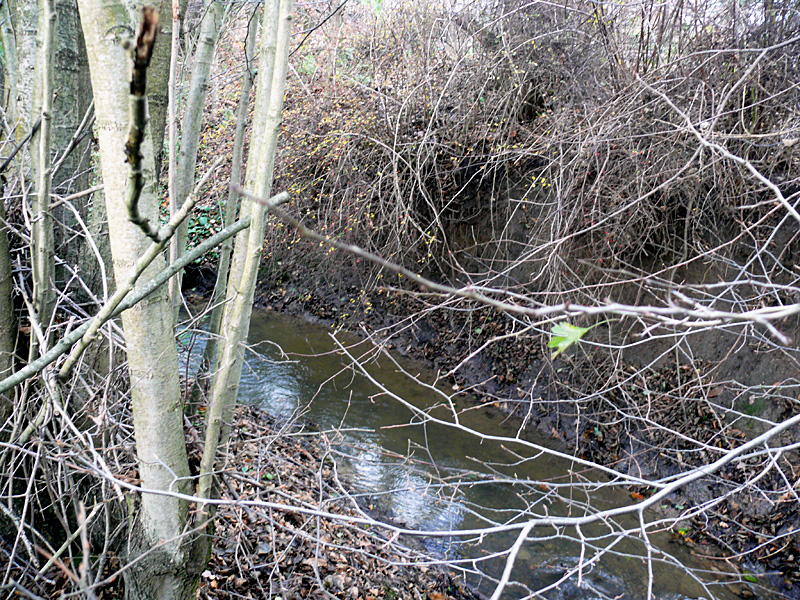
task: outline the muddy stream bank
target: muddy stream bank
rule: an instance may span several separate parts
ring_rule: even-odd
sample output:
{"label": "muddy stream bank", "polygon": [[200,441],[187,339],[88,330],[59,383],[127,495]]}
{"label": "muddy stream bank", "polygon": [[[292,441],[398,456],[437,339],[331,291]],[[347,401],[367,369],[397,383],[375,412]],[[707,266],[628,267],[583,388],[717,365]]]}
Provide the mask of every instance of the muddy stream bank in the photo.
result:
{"label": "muddy stream bank", "polygon": [[[535,450],[530,444],[570,454],[566,444],[540,432],[527,430],[521,434],[527,445],[508,440],[520,436],[520,421],[491,407],[477,405],[469,396],[457,396],[452,407],[434,387],[435,377],[423,363],[398,356],[374,358],[374,347],[354,336],[338,333],[335,342],[329,328],[267,310],[256,310],[252,318],[249,353],[240,391],[241,400],[263,409],[276,420],[305,422],[322,433],[334,449],[341,474],[365,508],[394,516],[394,520],[414,529],[444,531],[473,530],[517,523],[533,515],[573,515],[633,503],[630,490],[609,486],[605,475],[589,471],[568,460]],[[502,598],[521,598],[545,588],[541,597],[555,600],[646,598],[648,575],[645,546],[632,535],[619,535],[621,528],[635,532],[638,523],[632,518],[613,524],[591,525],[578,532],[571,528],[535,530],[521,549],[510,578],[521,585],[510,586]],[[653,589],[656,599],[781,597],[743,578],[725,563],[704,559],[674,531],[662,531],[649,536],[654,546]],[[468,572],[467,581],[481,593],[490,595],[505,563],[502,554],[514,543],[518,530],[489,535],[432,537],[422,540],[426,550],[437,559],[455,561]],[[648,520],[675,515],[681,507],[666,502],[648,515]],[[350,368],[352,359],[340,354],[338,344],[366,363],[366,374]],[[428,421],[424,415],[451,422],[453,410],[458,413],[460,429]],[[471,435],[467,429],[507,439],[499,441]],[[196,356],[202,343],[194,343],[192,351]],[[577,572],[582,559],[586,566]]]}

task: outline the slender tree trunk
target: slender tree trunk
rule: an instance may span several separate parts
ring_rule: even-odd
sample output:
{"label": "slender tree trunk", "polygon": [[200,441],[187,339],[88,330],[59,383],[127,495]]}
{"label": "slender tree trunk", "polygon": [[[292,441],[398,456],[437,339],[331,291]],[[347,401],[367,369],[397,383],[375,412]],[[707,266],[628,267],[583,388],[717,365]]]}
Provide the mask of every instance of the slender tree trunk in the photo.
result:
{"label": "slender tree trunk", "polygon": [[0,381],[11,374],[13,368],[16,337],[16,324],[13,307],[12,292],[13,287],[12,276],[12,269],[5,216],[5,203],[0,200]]}
{"label": "slender tree trunk", "polygon": [[[250,229],[235,239],[234,255],[228,285],[227,301],[221,328],[221,337],[207,414],[207,427],[198,494],[202,497],[210,497],[213,492],[211,476],[218,444],[225,439],[238,392],[243,362],[243,342],[247,339],[255,286],[264,238],[267,213],[266,206],[249,203],[243,207],[242,214],[250,213],[251,221]],[[292,0],[280,0],[279,10],[269,3],[264,7],[262,31],[262,44],[253,132],[246,179],[248,188],[257,196],[268,197],[271,191],[274,161],[285,87],[292,18]]]}
{"label": "slender tree trunk", "polygon": [[3,46],[5,63],[4,78],[3,101],[8,119],[12,127],[16,127],[18,118],[17,99],[19,87],[18,81],[19,77],[19,67],[17,59],[16,38],[14,27],[14,20],[8,2],[1,2],[0,7],[0,38]]}
{"label": "slender tree trunk", "polygon": [[[43,1],[10,0],[10,4],[3,3],[2,16],[10,20],[3,25],[4,50],[8,59],[6,71],[10,97],[9,102],[16,140],[21,141],[29,134],[31,126],[42,111],[42,87],[52,90],[52,60],[45,65],[45,54],[51,59],[52,41],[55,24],[51,19],[54,15],[52,3]],[[41,161],[43,140],[40,126],[30,139],[30,144],[23,147],[18,156],[20,183],[24,199],[31,198],[32,229],[30,246],[35,317],[44,327],[48,325],[53,304],[52,283],[53,246],[52,229],[53,224],[49,214],[49,178],[46,179],[47,190],[36,190],[28,197],[28,178],[32,179],[38,186],[42,185]],[[31,334],[30,356],[34,357],[38,352],[37,337]],[[49,139],[44,135],[45,150],[49,153]],[[52,112],[48,110],[48,131]]]}
{"label": "slender tree trunk", "polygon": [[[8,228],[6,224],[5,202],[0,199],[0,381],[13,373],[17,328],[13,303],[13,286],[11,257],[9,251]],[[19,68],[17,60],[16,39],[14,28],[14,21],[8,2],[1,2],[0,7],[0,40],[3,46],[5,63],[4,78],[3,101],[9,121],[14,129],[15,141],[18,141],[17,133],[18,111]],[[0,417],[5,418],[6,410],[3,406]]]}
{"label": "slender tree trunk", "polygon": [[[173,23],[170,19],[172,0],[153,0],[144,4],[153,5],[160,13],[159,32],[159,41],[155,46],[147,74],[148,103],[150,116],[150,128],[154,152],[154,168],[156,180],[160,176],[169,103],[168,95],[169,66],[171,59],[171,46],[169,41],[172,35]],[[187,0],[181,0],[181,14],[184,14]],[[124,0],[129,3],[133,0]]]}
{"label": "slender tree trunk", "polygon": [[[169,83],[168,136],[168,185],[169,207],[170,216],[177,214],[180,205],[176,188],[177,167],[178,123],[177,83],[178,63],[179,36],[175,25],[181,19],[179,0],[172,0],[172,15],[173,27],[171,41],[172,53],[170,63]],[[176,307],[175,321],[177,321],[178,296],[180,292],[180,277],[173,277],[169,283],[169,294],[171,303]],[[179,257],[178,236],[174,236],[170,241],[169,250],[170,263],[174,263]]]}
{"label": "slender tree trunk", "polygon": [[[181,129],[181,147],[178,161],[175,185],[177,206],[181,206],[194,187],[197,157],[204,106],[209,84],[212,62],[219,36],[224,9],[223,3],[218,0],[207,0],[200,28],[191,73],[191,77],[186,106]],[[177,236],[173,240],[173,250],[170,259],[175,260],[185,252],[188,234],[188,223],[184,222],[180,228]],[[171,282],[171,294],[176,318],[180,306],[181,272]]]}
{"label": "slender tree trunk", "polygon": [[[34,106],[41,116],[41,124],[37,133],[32,138],[32,156],[37,186],[31,206],[32,220],[31,255],[34,309],[43,331],[47,330],[54,310],[55,298],[54,278],[55,272],[54,229],[50,208],[52,164],[50,143],[53,117],[53,97],[55,45],[57,14],[55,8],[55,0],[44,0],[39,18],[39,35],[41,46],[36,64],[34,87]],[[37,347],[32,336],[31,359],[35,358]]]}
{"label": "slender tree trunk", "polygon": [[[178,375],[179,371],[171,307],[166,290],[163,286],[148,299],[123,313],[122,318],[129,363],[136,447],[142,485],[145,489],[189,492],[189,470],[183,430],[183,418]],[[125,149],[130,125],[129,102],[129,83],[130,61],[124,49],[108,32],[122,27],[134,31],[132,6],[119,0],[79,0],[95,95],[100,158],[108,212],[112,253],[117,280],[123,282],[139,257],[151,243],[141,230],[129,221],[125,201],[129,183],[129,169],[125,163]],[[207,556],[198,555],[195,536],[186,533],[189,522],[188,507],[185,502],[165,495],[144,494],[136,501],[141,505],[133,512],[128,549],[132,565],[126,572],[126,593],[128,598],[169,599],[192,599],[201,567],[206,564]],[[143,217],[158,222],[158,200],[155,193],[152,139],[146,134],[141,150],[145,180],[139,201],[139,211]],[[164,267],[164,260],[159,256],[144,273],[141,281],[147,281]]]}
{"label": "slender tree trunk", "polygon": [[[248,32],[245,47],[245,70],[243,74],[236,117],[236,129],[234,138],[231,171],[231,184],[241,184],[241,172],[243,159],[244,139],[249,108],[249,100],[255,76],[255,63],[254,58],[257,32],[258,28],[257,11],[253,11],[248,27]],[[196,385],[213,363],[224,309],[225,294],[230,266],[230,261],[233,247],[232,240],[228,240],[220,247],[220,257],[215,286],[211,302],[213,307],[209,327],[209,336],[196,380]],[[230,190],[225,208],[224,227],[234,224],[239,208],[239,195]],[[198,399],[193,396],[193,402]]]}

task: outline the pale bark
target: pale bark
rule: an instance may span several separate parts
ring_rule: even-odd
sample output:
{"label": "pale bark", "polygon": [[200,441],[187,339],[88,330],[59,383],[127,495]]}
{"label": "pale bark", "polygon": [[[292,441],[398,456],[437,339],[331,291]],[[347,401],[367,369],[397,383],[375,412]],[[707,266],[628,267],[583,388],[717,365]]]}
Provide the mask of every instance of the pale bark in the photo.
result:
{"label": "pale bark", "polygon": [[[171,45],[172,51],[170,63],[169,79],[168,138],[168,191],[170,216],[176,214],[179,206],[178,195],[176,190],[178,134],[177,129],[177,83],[179,32],[175,25],[181,21],[180,5],[178,0],[172,0],[172,17],[173,27],[171,39]],[[178,306],[177,297],[180,292],[179,276],[170,280],[169,285],[169,292],[170,300],[173,306]],[[171,263],[176,261],[179,255],[177,236],[170,240],[169,254]]]}
{"label": "pale bark", "polygon": [[[225,437],[238,393],[244,356],[243,343],[247,339],[255,286],[263,243],[266,223],[266,207],[259,204],[248,203],[241,213],[250,213],[251,225],[247,233],[237,236],[228,287],[226,308],[223,318],[220,343],[207,414],[207,427],[198,493],[199,497],[210,497],[213,492],[211,475],[218,445]],[[259,79],[252,137],[254,142],[251,146],[246,179],[248,189],[259,197],[270,197],[276,148],[284,95],[291,29],[292,0],[281,0],[278,12],[269,4],[265,5],[262,32],[262,46],[259,69]]]}
{"label": "pale bark", "polygon": [[[32,139],[34,148],[32,155],[37,184],[31,207],[32,219],[31,256],[34,307],[38,321],[44,332],[49,326],[55,303],[54,275],[55,270],[54,229],[50,208],[52,163],[50,142],[53,116],[53,96],[55,44],[57,15],[55,8],[55,0],[44,0],[39,21],[41,48],[36,66],[36,76],[34,84],[34,105],[39,107],[42,122],[39,129]],[[32,335],[31,358],[35,357],[37,348]]]}
{"label": "pale bark", "polygon": [[19,71],[19,67],[17,59],[16,40],[12,15],[8,2],[1,2],[0,7],[0,34],[4,52],[5,60],[3,99],[7,117],[12,126],[16,124],[18,117],[17,102]]}
{"label": "pale bark", "polygon": [[[243,158],[244,142],[251,90],[255,77],[255,50],[258,21],[256,11],[254,11],[249,22],[245,48],[245,64],[236,116],[236,128],[233,145],[230,182],[232,186],[241,184],[241,173]],[[213,307],[209,327],[209,336],[196,380],[196,386],[214,360],[223,312],[225,295],[233,246],[232,241],[228,240],[220,247],[220,257],[215,285],[211,303]],[[225,209],[224,226],[228,227],[235,221],[239,208],[239,196],[231,187]]]}
{"label": "pale bark", "polygon": [[12,300],[12,291],[13,287],[11,261],[5,217],[5,203],[0,199],[0,380],[10,375],[13,367],[15,344],[16,325]]}
{"label": "pale bark", "polygon": [[[6,60],[6,89],[10,121],[16,125],[15,129],[18,140],[27,134],[41,107],[40,89],[43,40],[45,1],[11,0],[0,4],[0,18],[2,22],[2,39]],[[77,8],[76,0],[56,0],[54,4],[58,23],[52,44],[52,61],[55,67],[51,87],[57,92],[52,99],[51,145],[55,154],[59,154],[66,148],[82,119],[92,99],[86,53]],[[59,178],[54,179],[53,187],[66,186],[59,192],[66,193],[75,189],[82,189],[88,164],[84,143],[66,158]],[[35,151],[32,159],[37,159]]]}
{"label": "pale bark", "polygon": [[12,51],[14,57],[13,62],[16,68],[15,75],[12,79],[15,89],[9,88],[14,97],[13,102],[16,108],[15,119],[13,123],[17,140],[21,139],[27,133],[32,122],[33,96],[33,85],[36,60],[36,33],[38,29],[38,22],[39,2],[28,0],[9,0],[9,10],[13,32],[13,45],[8,46]]}
{"label": "pale bark", "polygon": [[[48,126],[43,138],[41,129],[42,95],[43,87],[52,90],[52,57],[54,25],[51,20],[54,15],[52,2],[12,0],[6,7],[4,2],[2,17],[9,19],[3,26],[3,42],[8,62],[6,70],[10,113],[16,139],[21,142],[30,134],[30,144],[21,147],[17,161],[24,201],[28,198],[26,178],[30,177],[41,187],[44,174],[40,168],[42,150],[49,152],[49,128],[52,110],[48,110]],[[54,259],[53,250],[53,224],[49,212],[49,177],[45,177],[47,190],[35,190],[31,197],[32,228],[30,245],[35,319],[45,327],[49,322],[53,304],[52,281]],[[37,338],[31,335],[30,357],[35,357],[38,351]],[[34,122],[40,124],[30,133]],[[44,55],[48,55],[49,61],[45,64]],[[45,17],[45,8],[49,11]],[[37,53],[37,41],[40,49]]]}
{"label": "pale bark", "polygon": [[[89,176],[89,157],[86,140],[74,137],[86,113],[92,98],[85,48],[78,15],[76,0],[35,1],[25,0],[12,0],[0,4],[0,19],[2,23],[2,39],[6,60],[6,98],[9,121],[14,124],[15,135],[18,141],[28,134],[41,113],[43,85],[47,79],[50,120],[48,130],[50,152],[41,168],[41,129],[34,133],[31,144],[22,147],[18,160],[22,177],[36,186],[32,193],[33,212],[45,215],[36,226],[33,252],[39,256],[33,263],[34,268],[41,268],[43,259],[50,274],[48,286],[58,285],[64,278],[54,266],[53,253],[58,253],[67,263],[80,265],[82,272],[91,271],[93,267],[82,254],[83,245],[76,243],[64,246],[72,236],[63,234],[63,228],[53,226],[61,221],[68,229],[78,224],[72,212],[61,207],[50,213],[43,199],[50,192],[42,187],[43,172],[58,157],[60,168],[54,170],[45,185],[62,195],[87,187]],[[48,41],[46,9],[52,14],[54,6],[58,26],[51,30]],[[52,298],[44,298],[45,312],[40,318],[46,322]],[[82,198],[76,207],[82,215],[86,215],[86,199]]]}
{"label": "pale bark", "polygon": [[[194,185],[197,157],[204,107],[210,79],[212,62],[219,36],[224,9],[223,3],[218,0],[207,0],[204,15],[200,25],[192,67],[186,106],[181,128],[181,147],[175,179],[176,207],[182,204]],[[184,223],[179,229],[178,235],[174,240],[174,249],[171,255],[173,261],[186,251],[188,224]],[[171,284],[171,294],[176,318],[180,303],[181,274],[179,273]]]}
{"label": "pale bark", "polygon": [[[56,231],[54,226],[57,216],[51,213],[51,192],[60,182],[84,182],[88,177],[81,173],[81,148],[76,139],[70,147],[70,142],[91,98],[85,55],[75,0],[40,0],[36,2],[12,0],[0,4],[0,19],[2,23],[2,40],[5,57],[6,108],[15,136],[20,143],[18,155],[14,157],[24,191],[29,180],[35,186],[31,194],[23,194],[26,199],[30,198],[31,226],[31,261],[33,289],[33,303],[37,319],[45,330],[50,322],[55,302],[56,269],[55,264]],[[53,166],[53,158],[61,153],[61,174],[57,179]],[[4,326],[1,354],[13,333]],[[38,352],[37,337],[33,337],[30,351],[33,358]],[[65,258],[72,263],[78,262],[65,248]],[[5,305],[10,297],[4,292],[1,302]],[[63,152],[69,146],[74,152]],[[30,144],[24,143],[30,135]]]}
{"label": "pale bark", "polygon": [[192,65],[190,82],[181,130],[181,149],[177,169],[176,186],[180,205],[193,188],[200,134],[205,100],[209,86],[212,62],[219,36],[224,8],[223,3],[218,0],[211,0],[206,3],[205,12],[201,23]]}
{"label": "pale bark", "polygon": [[[189,469],[183,431],[183,418],[178,375],[178,358],[174,340],[171,308],[165,288],[155,290],[147,302],[139,304],[122,314],[130,375],[136,447],[142,485],[145,489],[189,491]],[[129,221],[125,198],[128,187],[128,169],[124,162],[129,126],[129,83],[126,74],[130,72],[130,61],[122,46],[107,32],[126,26],[134,31],[132,2],[100,0],[79,0],[94,90],[101,166],[109,219],[110,236],[115,272],[120,286],[151,243],[142,230]],[[130,598],[191,598],[202,558],[196,560],[194,540],[186,534],[188,511],[187,503],[171,497],[144,493],[140,499],[140,508],[133,517],[129,546],[129,559],[141,558],[126,573],[126,592]],[[142,149],[144,183],[138,202],[140,215],[154,221],[158,220],[158,201],[154,189],[153,152],[151,136],[145,136]],[[147,279],[164,268],[164,257],[158,256],[144,273]]]}

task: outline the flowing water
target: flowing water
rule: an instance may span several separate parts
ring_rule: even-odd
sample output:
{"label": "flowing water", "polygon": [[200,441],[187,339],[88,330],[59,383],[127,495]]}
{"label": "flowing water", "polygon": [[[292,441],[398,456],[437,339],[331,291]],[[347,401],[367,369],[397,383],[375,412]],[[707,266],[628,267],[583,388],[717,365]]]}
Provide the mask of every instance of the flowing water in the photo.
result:
{"label": "flowing water", "polygon": [[[526,516],[575,515],[632,503],[629,491],[602,485],[608,476],[590,472],[570,461],[540,453],[523,444],[482,439],[463,430],[427,422],[414,408],[427,409],[444,398],[430,386],[434,376],[423,365],[395,357],[369,362],[366,376],[347,367],[351,361],[338,352],[329,329],[267,311],[254,311],[249,342],[254,351],[248,355],[240,391],[240,400],[258,405],[277,418],[306,421],[339,441],[335,448],[343,455],[341,468],[350,483],[365,494],[365,502],[389,513],[410,528],[432,531],[468,530],[525,521]],[[645,546],[635,535],[639,518],[619,519],[616,525],[597,524],[577,530],[535,529],[520,550],[510,577],[532,590],[549,589],[536,597],[554,600],[601,599],[646,599],[648,572]],[[715,570],[715,563],[695,558],[684,546],[671,542],[671,534],[664,532],[649,536],[653,544],[653,597],[658,599],[713,598],[728,600],[742,597],[727,585],[732,579]],[[520,530],[469,538],[431,537],[422,541],[435,557],[459,560],[471,573],[470,582],[489,596],[505,565],[504,558],[491,555],[509,549]],[[519,423],[484,407],[474,408],[463,398],[454,400],[462,426],[498,436],[516,437]],[[335,336],[355,356],[369,354],[373,347],[350,336]],[[525,433],[528,441],[555,449],[558,444],[542,435]],[[509,586],[502,598],[524,598],[530,594],[523,586]],[[452,420],[452,408],[440,406],[429,413],[435,417]],[[562,581],[583,560],[586,565],[582,572]],[[756,594],[761,599],[774,597],[761,588]],[[618,536],[620,527],[633,531],[631,536]],[[403,398],[412,408],[391,397],[392,392]],[[605,548],[606,552],[597,561],[592,558]],[[379,390],[369,377],[386,387]],[[576,541],[582,534],[586,544]]]}

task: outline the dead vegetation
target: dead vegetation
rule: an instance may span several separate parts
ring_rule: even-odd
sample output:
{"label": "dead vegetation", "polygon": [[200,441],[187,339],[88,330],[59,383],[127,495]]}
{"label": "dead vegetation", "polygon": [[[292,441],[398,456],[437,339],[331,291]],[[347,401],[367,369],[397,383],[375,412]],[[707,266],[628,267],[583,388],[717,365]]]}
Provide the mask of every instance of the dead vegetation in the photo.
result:
{"label": "dead vegetation", "polygon": [[[369,515],[369,507],[357,504],[346,482],[341,481],[324,435],[286,423],[277,423],[255,408],[240,408],[234,422],[236,432],[226,451],[226,468],[220,473],[222,502],[213,529],[212,557],[201,577],[197,598],[316,598],[470,600],[476,598],[455,573],[434,564],[412,541],[405,541],[380,527],[380,522],[392,523],[391,515]],[[83,558],[68,546],[37,579],[36,572],[55,554],[36,544],[29,547],[30,557],[9,544],[10,535],[3,536],[1,566],[10,577],[6,589],[45,598],[60,598],[72,585],[98,600],[118,598],[124,594],[123,580],[118,571],[124,562],[124,546],[103,528],[101,490],[95,488],[98,503],[84,515],[89,528],[85,549],[94,556],[88,564],[97,572],[87,573],[80,565]],[[133,456],[118,451],[116,459],[125,472],[113,474],[122,480],[138,486]],[[106,518],[106,527],[113,526],[120,515],[113,511]],[[63,456],[45,457],[45,465]],[[19,538],[25,548],[28,544],[27,534]],[[255,506],[260,502],[272,504],[268,509]],[[51,479],[54,487],[67,482]]]}
{"label": "dead vegetation", "polygon": [[[470,286],[516,305],[535,307],[565,302],[597,307],[609,302],[741,312],[768,307],[792,307],[798,283],[796,220],[791,212],[800,192],[800,114],[797,110],[798,24],[795,5],[784,5],[765,16],[755,4],[741,13],[687,13],[683,2],[668,6],[645,2],[633,7],[570,3],[563,10],[537,4],[519,7],[501,3],[494,12],[407,7],[381,15],[360,9],[298,50],[288,97],[280,177],[293,194],[292,210],[311,228],[459,287]],[[342,325],[366,329],[400,349],[428,358],[458,385],[477,388],[484,402],[496,404],[567,441],[580,456],[659,479],[708,463],[798,411],[792,393],[772,394],[766,388],[790,376],[797,350],[751,322],[735,325],[718,320],[719,332],[696,321],[688,330],[677,320],[664,327],[652,316],[623,317],[589,336],[586,348],[551,363],[546,347],[551,321],[502,315],[475,302],[419,293],[419,288],[353,257],[303,239],[277,221],[264,255],[264,301],[273,306],[306,311]],[[696,521],[690,540],[719,538],[727,561],[761,566],[784,591],[796,588],[796,514],[781,503],[779,525],[730,524],[719,517],[791,495],[797,476],[786,456],[767,455],[737,463],[671,503]],[[569,320],[586,326],[598,320],[575,309]],[[776,328],[793,336],[797,319],[787,316]],[[744,366],[734,374],[721,365],[737,354]],[[632,486],[633,501],[650,493]],[[402,53],[398,39],[416,50]]]}

